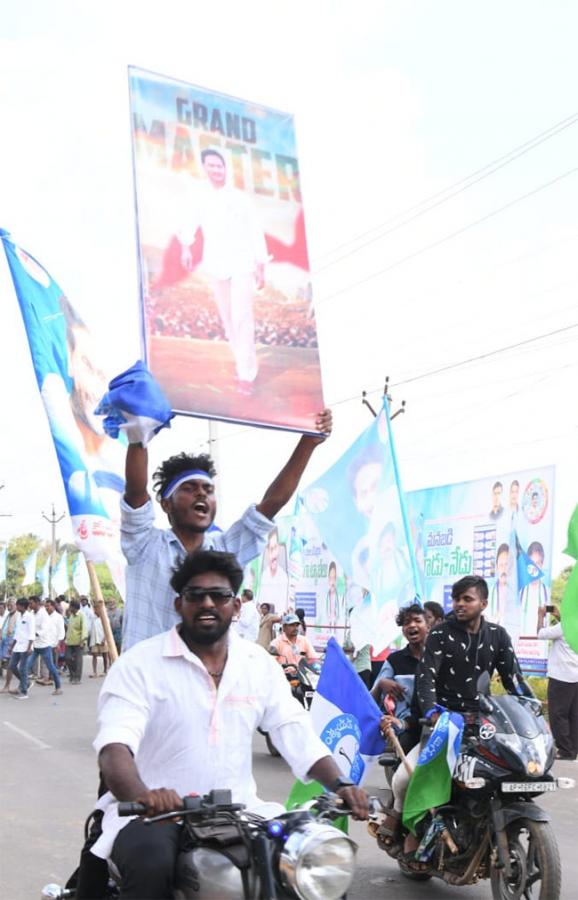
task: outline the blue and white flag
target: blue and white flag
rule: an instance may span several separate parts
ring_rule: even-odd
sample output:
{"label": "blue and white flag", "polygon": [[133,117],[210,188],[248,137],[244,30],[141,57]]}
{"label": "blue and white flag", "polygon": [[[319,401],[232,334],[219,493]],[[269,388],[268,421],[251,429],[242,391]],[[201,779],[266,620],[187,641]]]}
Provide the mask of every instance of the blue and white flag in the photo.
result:
{"label": "blue and white flag", "polygon": [[52,590],[57,596],[66,593],[69,589],[69,579],[68,570],[67,551],[64,550],[52,573],[51,584]]}
{"label": "blue and white flag", "polygon": [[27,334],[34,370],[49,422],[62,476],[76,544],[91,560],[108,564],[118,586],[122,588],[124,561],[120,550],[119,527],[119,498],[124,489],[124,450],[122,445],[105,435],[101,419],[94,415],[94,409],[107,387],[107,379],[98,360],[98,353],[88,327],[47,271],[31,256],[13,242],[7,232],[0,229],[0,235],[6,254]]}
{"label": "blue and white flag", "polygon": [[34,550],[26,559],[24,562],[24,577],[22,583],[22,587],[35,584],[37,580],[36,575],[36,569],[38,550]]}
{"label": "blue and white flag", "polygon": [[7,548],[5,544],[0,547],[0,583],[6,582],[7,570]]}
{"label": "blue and white flag", "polygon": [[[371,642],[377,652],[389,645],[398,633],[395,618],[400,607],[420,598],[420,581],[394,446],[387,399],[383,399],[385,404],[373,423],[332,467],[301,495],[303,511],[315,525],[323,540],[352,582],[364,590],[363,604],[351,618],[352,640],[357,647]],[[308,525],[303,523],[300,530],[306,533]]]}
{"label": "blue and white flag", "polygon": [[331,753],[342,772],[356,784],[361,784],[366,776],[371,765],[384,750],[384,739],[379,729],[381,712],[349,660],[333,636],[327,643],[326,654],[310,713],[314,729]]}
{"label": "blue and white flag", "polygon": [[72,583],[79,595],[84,595],[88,596],[91,586],[87,565],[83,554],[79,553],[74,559],[72,563]]}
{"label": "blue and white flag", "polygon": [[41,584],[42,596],[47,599],[50,595],[50,565],[51,561],[49,556],[38,573],[38,580]]}
{"label": "blue and white flag", "polygon": [[160,387],[142,361],[137,363],[111,381],[107,392],[102,398],[95,410],[95,415],[104,416],[103,427],[107,434],[113,438],[117,438],[120,432],[124,431],[130,443],[141,443],[145,448],[153,436],[164,427],[170,427],[170,421],[174,415]]}

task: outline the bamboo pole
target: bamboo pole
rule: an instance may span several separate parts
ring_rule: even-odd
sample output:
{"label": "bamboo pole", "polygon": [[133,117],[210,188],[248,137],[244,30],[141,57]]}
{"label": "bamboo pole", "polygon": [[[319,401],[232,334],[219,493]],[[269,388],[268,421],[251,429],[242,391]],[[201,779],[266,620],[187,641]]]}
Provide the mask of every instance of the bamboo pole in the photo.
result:
{"label": "bamboo pole", "polygon": [[118,654],[112,633],[107,611],[96,571],[93,562],[86,560],[87,566],[90,579],[91,587],[94,598],[94,609],[101,621],[108,649],[109,659],[111,664],[118,659]]}

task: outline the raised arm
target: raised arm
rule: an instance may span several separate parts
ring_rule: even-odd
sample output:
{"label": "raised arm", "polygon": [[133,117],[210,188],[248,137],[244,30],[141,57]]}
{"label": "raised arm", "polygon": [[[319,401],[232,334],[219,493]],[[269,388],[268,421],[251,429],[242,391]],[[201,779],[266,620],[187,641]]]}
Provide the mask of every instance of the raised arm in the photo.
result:
{"label": "raised arm", "polygon": [[316,428],[320,433],[319,437],[311,435],[303,435],[299,441],[289,460],[273,481],[266,491],[261,501],[257,506],[257,510],[268,519],[272,519],[290,499],[297,488],[302,475],[317,445],[323,442],[332,431],[332,413],[328,408],[317,415],[315,424]]}
{"label": "raised arm", "polygon": [[129,506],[136,508],[142,507],[150,498],[147,490],[148,476],[148,450],[139,443],[131,443],[128,447],[126,456],[125,469],[125,499]]}

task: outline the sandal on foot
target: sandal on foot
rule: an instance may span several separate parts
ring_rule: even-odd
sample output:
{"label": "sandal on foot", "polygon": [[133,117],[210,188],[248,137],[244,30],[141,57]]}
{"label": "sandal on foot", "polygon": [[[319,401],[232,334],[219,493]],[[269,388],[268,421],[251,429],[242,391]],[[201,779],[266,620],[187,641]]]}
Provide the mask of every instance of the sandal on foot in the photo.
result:
{"label": "sandal on foot", "polygon": [[413,851],[405,851],[399,854],[398,858],[398,862],[409,871],[413,873],[426,874],[432,870],[432,867],[430,863],[416,859],[416,851],[412,850]]}
{"label": "sandal on foot", "polygon": [[394,809],[386,809],[386,817],[377,830],[377,837],[380,844],[389,849],[391,847],[399,843],[401,838],[401,814]]}

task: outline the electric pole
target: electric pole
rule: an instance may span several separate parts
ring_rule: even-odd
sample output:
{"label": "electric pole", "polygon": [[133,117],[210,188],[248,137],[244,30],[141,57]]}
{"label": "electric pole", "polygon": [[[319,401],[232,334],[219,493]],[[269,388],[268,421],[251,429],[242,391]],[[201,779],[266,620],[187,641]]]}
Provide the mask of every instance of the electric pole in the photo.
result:
{"label": "electric pole", "polygon": [[49,574],[49,596],[53,599],[52,582],[52,575],[56,561],[56,526],[65,516],[64,512],[57,519],[55,512],[54,502],[52,504],[52,512],[50,517],[46,516],[42,511],[42,516],[51,526],[51,550]]}

